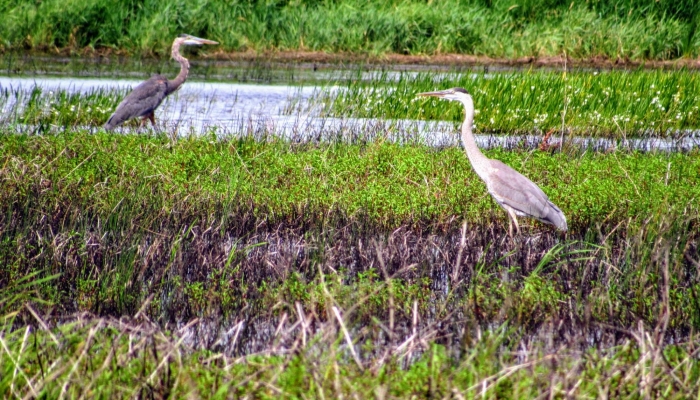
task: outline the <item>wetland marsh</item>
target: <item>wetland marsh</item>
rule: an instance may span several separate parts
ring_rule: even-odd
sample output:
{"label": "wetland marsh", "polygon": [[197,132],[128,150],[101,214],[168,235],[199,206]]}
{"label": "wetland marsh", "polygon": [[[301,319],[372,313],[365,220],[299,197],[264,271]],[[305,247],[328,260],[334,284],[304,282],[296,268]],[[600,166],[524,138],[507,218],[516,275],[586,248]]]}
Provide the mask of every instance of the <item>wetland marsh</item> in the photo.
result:
{"label": "wetland marsh", "polygon": [[[128,125],[114,134],[100,128],[131,82],[0,78],[3,106],[0,116],[0,261],[0,314],[3,318],[0,392],[10,395],[153,397],[365,397],[516,398],[541,396],[687,397],[699,391],[698,332],[700,325],[699,223],[700,175],[696,73],[685,71],[510,71],[487,74],[482,69],[433,73],[354,70],[274,84],[189,82],[158,111],[159,132]],[[531,177],[567,215],[570,231],[564,236],[535,221],[523,221],[521,238],[508,238],[506,214],[487,193],[453,135],[461,121],[461,106],[413,99],[415,92],[463,85],[473,93],[477,106],[476,129],[494,144],[484,152]],[[662,148],[625,146],[630,139],[663,144]],[[546,133],[564,145],[538,149]],[[597,146],[574,139],[602,140],[614,145]]]}
{"label": "wetland marsh", "polygon": [[347,0],[329,2],[276,0],[264,2],[232,2],[217,0],[191,4],[170,0],[161,0],[144,3],[132,1],[94,0],[67,3],[60,0],[46,0],[36,3],[16,1],[5,2],[0,10],[0,52],[43,52],[47,53],[164,56],[173,36],[185,32],[201,37],[211,37],[222,43],[218,57],[225,59],[236,51],[255,53],[289,51],[323,53],[335,55],[369,55],[380,58],[392,55],[440,55],[463,54],[508,60],[567,55],[575,59],[607,59],[616,62],[668,60],[697,57],[700,37],[696,29],[698,6],[694,0],[665,0],[650,2],[642,0],[608,0],[588,1],[532,0],[517,2],[506,0],[449,0],[440,2],[375,0],[371,1]]}

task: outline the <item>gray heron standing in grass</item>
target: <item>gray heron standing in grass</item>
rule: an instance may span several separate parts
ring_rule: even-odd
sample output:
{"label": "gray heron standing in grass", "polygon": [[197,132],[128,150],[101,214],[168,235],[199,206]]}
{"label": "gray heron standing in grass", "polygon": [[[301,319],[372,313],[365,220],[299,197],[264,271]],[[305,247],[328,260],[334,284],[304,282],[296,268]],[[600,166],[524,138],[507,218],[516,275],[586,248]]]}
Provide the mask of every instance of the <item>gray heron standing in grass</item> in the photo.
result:
{"label": "gray heron standing in grass", "polygon": [[105,130],[111,130],[126,121],[132,118],[138,117],[142,118],[141,126],[149,119],[155,128],[154,110],[160,105],[164,98],[175,91],[184,83],[187,78],[189,70],[189,61],[178,52],[181,45],[198,45],[209,44],[214,45],[219,43],[214,41],[200,38],[185,34],[181,34],[174,40],[171,52],[172,58],[179,62],[181,67],[179,74],[173,80],[169,80],[165,77],[161,75],[155,75],[140,84],[129,93],[121,102],[115,111],[104,126]]}
{"label": "gray heron standing in grass", "polygon": [[474,115],[474,106],[472,98],[464,88],[453,88],[447,90],[419,93],[418,96],[434,97],[462,102],[465,109],[465,118],[461,132],[461,139],[468,158],[475,172],[486,183],[488,191],[492,196],[509,214],[509,233],[512,238],[512,226],[514,222],[518,234],[519,230],[517,217],[530,217],[551,225],[562,231],[567,231],[567,223],[565,215],[555,204],[550,201],[545,193],[533,182],[501,161],[487,158],[477,147],[472,131],[472,127]]}

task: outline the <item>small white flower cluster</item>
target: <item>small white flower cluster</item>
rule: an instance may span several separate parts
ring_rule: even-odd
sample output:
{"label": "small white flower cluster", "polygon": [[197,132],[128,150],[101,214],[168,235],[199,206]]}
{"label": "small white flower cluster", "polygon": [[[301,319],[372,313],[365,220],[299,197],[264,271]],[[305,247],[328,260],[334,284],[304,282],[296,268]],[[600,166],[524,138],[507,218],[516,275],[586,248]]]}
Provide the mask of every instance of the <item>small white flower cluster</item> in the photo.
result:
{"label": "small white flower cluster", "polygon": [[535,126],[537,126],[548,119],[548,114],[546,113],[544,114],[539,114],[535,117],[533,121]]}
{"label": "small white flower cluster", "polygon": [[621,122],[626,123],[630,121],[630,117],[628,116],[614,115],[613,117],[613,121],[619,123]]}
{"label": "small white flower cluster", "polygon": [[513,110],[511,110],[513,114],[506,119],[513,120],[517,120],[521,117],[521,113],[525,115],[526,117],[529,113],[529,109],[525,109],[517,108]]}
{"label": "small white flower cluster", "polygon": [[591,93],[587,94],[584,98],[584,100],[582,104],[583,105],[587,105],[589,100],[589,99],[593,98],[593,94],[589,94]]}
{"label": "small white flower cluster", "polygon": [[656,97],[654,97],[651,102],[651,105],[656,105],[659,110],[662,111],[666,111],[664,106],[662,105],[658,96]]}

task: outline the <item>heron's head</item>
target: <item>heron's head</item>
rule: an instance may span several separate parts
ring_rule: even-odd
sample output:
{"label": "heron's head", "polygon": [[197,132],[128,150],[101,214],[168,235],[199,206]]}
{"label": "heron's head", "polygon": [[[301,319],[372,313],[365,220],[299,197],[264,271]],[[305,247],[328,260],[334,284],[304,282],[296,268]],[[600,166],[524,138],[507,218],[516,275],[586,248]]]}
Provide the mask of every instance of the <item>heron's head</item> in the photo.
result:
{"label": "heron's head", "polygon": [[180,34],[176,39],[180,44],[185,45],[200,45],[207,44],[214,45],[218,44],[218,42],[210,40],[197,37],[187,34]]}
{"label": "heron's head", "polygon": [[460,87],[456,87],[454,88],[448,89],[440,91],[418,93],[417,96],[432,97],[437,97],[442,99],[460,101],[464,102],[464,99],[470,97],[469,93],[464,89]]}

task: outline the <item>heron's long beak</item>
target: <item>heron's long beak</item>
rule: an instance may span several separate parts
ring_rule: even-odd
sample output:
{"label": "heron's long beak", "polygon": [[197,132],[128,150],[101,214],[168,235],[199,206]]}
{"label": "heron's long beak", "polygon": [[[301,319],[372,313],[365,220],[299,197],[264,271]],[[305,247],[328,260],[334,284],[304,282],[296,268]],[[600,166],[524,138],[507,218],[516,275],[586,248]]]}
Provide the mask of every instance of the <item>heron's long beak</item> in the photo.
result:
{"label": "heron's long beak", "polygon": [[415,96],[430,97],[442,97],[446,95],[452,93],[448,90],[443,90],[441,91],[436,91],[419,93]]}
{"label": "heron's long beak", "polygon": [[192,36],[188,36],[184,43],[184,44],[189,45],[201,45],[205,44],[214,45],[220,44],[218,42],[202,38]]}

